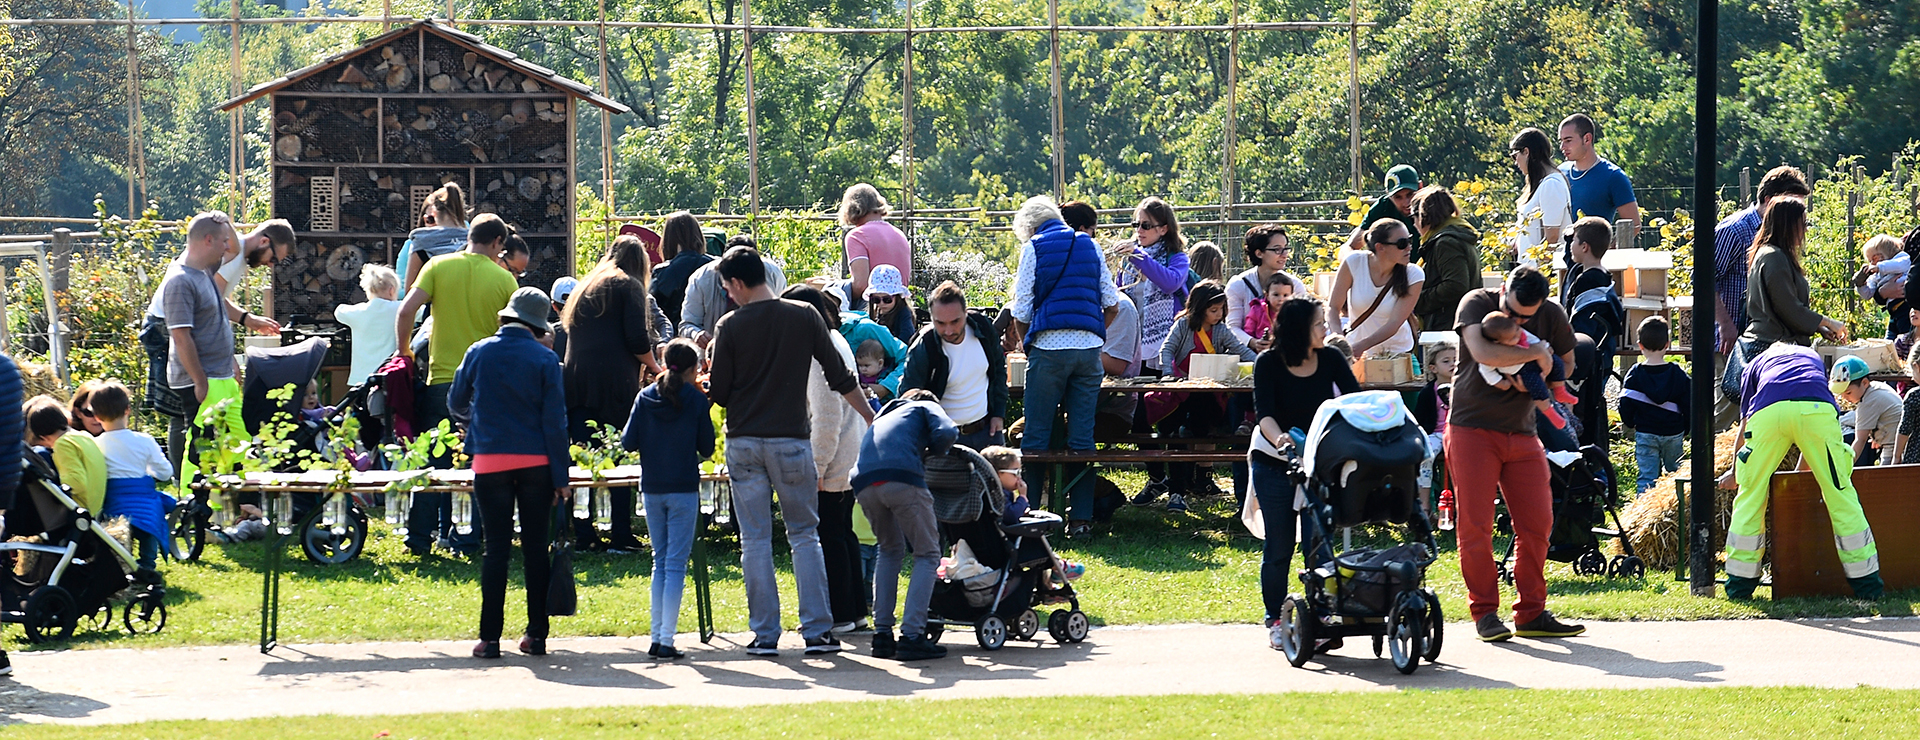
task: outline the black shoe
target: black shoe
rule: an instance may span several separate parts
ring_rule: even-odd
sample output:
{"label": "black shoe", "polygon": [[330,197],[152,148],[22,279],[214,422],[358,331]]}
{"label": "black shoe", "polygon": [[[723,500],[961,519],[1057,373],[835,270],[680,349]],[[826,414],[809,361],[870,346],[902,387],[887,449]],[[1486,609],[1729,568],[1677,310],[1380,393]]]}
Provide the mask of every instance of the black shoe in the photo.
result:
{"label": "black shoe", "polygon": [[686,657],[685,653],[673,647],[655,643],[650,646],[648,651],[649,655],[657,659],[676,660]]}
{"label": "black shoe", "polygon": [[5,651],[0,651],[0,676],[11,676],[13,669]]}
{"label": "black shoe", "polygon": [[1521,637],[1544,638],[1558,638],[1571,637],[1584,633],[1584,626],[1561,623],[1549,611],[1542,611],[1537,617],[1524,623],[1515,624],[1514,634]]}
{"label": "black shoe", "polygon": [[818,655],[836,653],[843,651],[843,645],[836,639],[829,634],[814,638],[808,638],[805,642],[804,655]]}
{"label": "black shoe", "polygon": [[1476,621],[1476,631],[1479,640],[1487,642],[1502,642],[1511,638],[1514,634],[1497,615],[1489,613]]}
{"label": "black shoe", "polygon": [[500,645],[498,640],[482,640],[477,643],[472,650],[472,657],[484,659],[497,659],[501,657]]}
{"label": "black shoe", "polygon": [[891,630],[875,631],[872,642],[872,653],[873,657],[886,659],[895,657],[896,651],[895,639]]}
{"label": "black shoe", "polygon": [[747,646],[746,651],[749,655],[767,657],[777,657],[779,654],[777,640],[764,640],[756,639]]}
{"label": "black shoe", "polygon": [[919,637],[902,637],[896,645],[894,657],[899,660],[904,661],[944,658],[947,654],[947,648],[928,641],[923,635]]}
{"label": "black shoe", "polygon": [[1169,492],[1169,488],[1164,482],[1156,481],[1150,481],[1141,492],[1131,499],[1131,503],[1136,506],[1147,506]]}
{"label": "black shoe", "polygon": [[635,537],[630,536],[623,539],[607,542],[606,551],[610,554],[630,554],[645,550],[645,545]]}
{"label": "black shoe", "polygon": [[544,638],[534,638],[530,637],[523,637],[519,643],[518,648],[520,653],[531,656],[543,656],[547,655],[546,643]]}
{"label": "black shoe", "polygon": [[1862,577],[1856,578],[1848,578],[1847,580],[1856,598],[1871,601],[1877,601],[1881,599],[1884,593],[1884,581],[1878,571]]}
{"label": "black shoe", "polygon": [[431,545],[423,546],[408,545],[407,550],[413,556],[419,558],[424,558],[429,557],[432,553],[432,549]]}

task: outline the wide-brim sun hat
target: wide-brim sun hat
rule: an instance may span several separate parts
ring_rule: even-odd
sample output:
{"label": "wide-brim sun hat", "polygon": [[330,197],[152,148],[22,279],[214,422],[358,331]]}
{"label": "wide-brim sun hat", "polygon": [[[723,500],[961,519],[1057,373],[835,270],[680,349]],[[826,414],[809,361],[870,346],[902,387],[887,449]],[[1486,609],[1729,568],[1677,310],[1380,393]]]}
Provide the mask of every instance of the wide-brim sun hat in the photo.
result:
{"label": "wide-brim sun hat", "polygon": [[547,320],[552,304],[546,293],[535,287],[521,287],[513,293],[506,307],[497,313],[498,317],[511,319],[525,324],[541,332],[549,331],[550,327]]}

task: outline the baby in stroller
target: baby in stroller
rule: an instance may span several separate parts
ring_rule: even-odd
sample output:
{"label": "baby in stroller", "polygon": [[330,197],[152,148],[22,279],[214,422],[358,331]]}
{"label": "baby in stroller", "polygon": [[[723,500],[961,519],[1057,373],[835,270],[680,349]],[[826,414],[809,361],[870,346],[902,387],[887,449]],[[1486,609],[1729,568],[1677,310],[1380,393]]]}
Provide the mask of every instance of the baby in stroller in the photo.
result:
{"label": "baby in stroller", "polygon": [[[1027,494],[1027,486],[1021,474],[1022,458],[1019,449],[996,445],[981,449],[981,455],[995,470],[1006,501],[1006,507],[999,522],[1003,526],[1017,526],[1032,510]],[[1052,592],[1085,574],[1085,565],[1064,560],[1052,551],[1049,543],[1043,537],[1040,541],[1052,561],[1051,577],[1040,582],[1036,587],[1041,593],[1037,600],[1042,604],[1065,603],[1067,599]]]}
{"label": "baby in stroller", "polygon": [[[1395,391],[1369,391],[1338,397],[1322,404],[1307,434],[1304,455],[1291,473],[1298,490],[1295,504],[1300,512],[1302,553],[1306,566],[1299,575],[1305,592],[1287,596],[1278,622],[1283,650],[1294,667],[1304,666],[1315,653],[1336,648],[1344,636],[1372,636],[1377,657],[1388,646],[1396,669],[1411,674],[1423,658],[1432,663],[1439,655],[1444,621],[1437,596],[1422,584],[1437,551],[1426,516],[1417,502],[1419,466],[1428,455],[1426,437]],[[1368,524],[1405,525],[1403,543],[1381,550],[1357,549],[1335,554],[1332,531]]]}

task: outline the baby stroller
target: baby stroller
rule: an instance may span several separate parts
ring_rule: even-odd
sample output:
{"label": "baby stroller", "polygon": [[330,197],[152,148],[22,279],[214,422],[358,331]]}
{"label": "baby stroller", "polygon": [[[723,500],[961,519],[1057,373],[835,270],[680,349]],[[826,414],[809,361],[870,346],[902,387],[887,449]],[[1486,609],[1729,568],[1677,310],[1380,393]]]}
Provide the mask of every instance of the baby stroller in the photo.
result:
{"label": "baby stroller", "polygon": [[[303,460],[314,460],[328,453],[328,433],[353,410],[352,403],[343,402],[323,419],[307,419],[301,414],[307,387],[316,376],[331,346],[323,337],[311,337],[296,344],[273,348],[247,347],[247,375],[243,393],[242,418],[249,432],[257,436],[268,423],[284,423],[293,425],[285,440],[290,444],[279,467],[284,473],[301,470]],[[363,551],[368,525],[364,505],[357,495],[346,494],[327,497],[325,505],[337,509],[326,517],[332,525],[316,523],[306,528],[299,536],[304,554],[317,564],[338,564],[351,561]],[[285,517],[297,522],[305,519],[322,496],[318,494],[301,493],[278,497],[286,500],[268,518]]]}
{"label": "baby stroller", "polygon": [[947,454],[926,456],[927,480],[947,547],[965,541],[977,560],[973,564],[954,563],[955,571],[966,565],[972,572],[963,577],[951,572],[936,580],[929,606],[927,640],[937,642],[947,627],[971,628],[983,650],[999,650],[1009,638],[1032,642],[1042,627],[1036,608],[1055,604],[1069,607],[1050,611],[1044,627],[1057,643],[1078,643],[1087,638],[1090,624],[1078,605],[1077,594],[1069,583],[1053,583],[1054,557],[1046,535],[1064,528],[1059,515],[1034,511],[1013,524],[1001,524],[1006,500],[991,465],[975,451],[957,444]]}
{"label": "baby stroller", "polygon": [[31,537],[39,541],[0,541],[0,622],[21,622],[30,642],[68,639],[83,618],[98,630],[113,626],[113,597],[134,588],[121,610],[121,623],[132,634],[153,634],[164,628],[167,618],[164,581],[156,571],[137,571],[136,558],[70,496],[53,471],[39,455],[27,450],[22,459],[23,472],[15,508],[7,511],[4,530],[8,538]]}
{"label": "baby stroller", "polygon": [[[1611,578],[1642,578],[1645,574],[1644,562],[1634,553],[1631,543],[1621,534],[1615,470],[1605,450],[1595,445],[1587,445],[1577,453],[1549,453],[1553,522],[1548,544],[1548,560],[1570,564],[1577,575],[1604,575]],[[1514,549],[1511,522],[1503,504],[1495,523],[1498,530],[1510,538],[1498,566],[1503,581],[1513,582],[1509,563]],[[1614,537],[1619,541],[1625,553],[1609,559],[1600,551],[1600,536]],[[1607,514],[1612,516],[1615,529],[1604,529]]]}
{"label": "baby stroller", "polygon": [[[1425,434],[1412,419],[1398,393],[1373,390],[1340,397],[1323,403],[1306,438],[1305,452],[1291,474],[1303,497],[1300,537],[1306,567],[1299,573],[1305,592],[1286,597],[1279,622],[1284,635],[1283,650],[1292,666],[1303,667],[1317,652],[1330,649],[1331,641],[1350,636],[1372,636],[1376,656],[1387,646],[1394,665],[1403,675],[1415,672],[1421,659],[1436,662],[1441,648],[1444,620],[1437,596],[1423,585],[1426,568],[1434,562],[1437,552],[1426,516],[1417,503],[1417,472],[1427,453]],[[1382,550],[1360,549],[1334,554],[1331,536],[1334,528],[1349,528],[1365,524],[1404,524],[1408,542]]]}

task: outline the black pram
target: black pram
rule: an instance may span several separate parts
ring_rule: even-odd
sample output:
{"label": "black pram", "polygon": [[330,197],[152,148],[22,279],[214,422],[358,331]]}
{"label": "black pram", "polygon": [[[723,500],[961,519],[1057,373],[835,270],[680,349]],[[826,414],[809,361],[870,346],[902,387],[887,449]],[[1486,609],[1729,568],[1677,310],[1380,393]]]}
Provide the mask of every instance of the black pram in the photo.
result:
{"label": "black pram", "polygon": [[82,619],[101,630],[112,627],[112,600],[124,591],[131,593],[120,615],[124,627],[135,634],[159,632],[166,624],[165,583],[155,570],[137,571],[135,557],[70,496],[53,469],[38,455],[29,449],[18,463],[24,466],[14,508],[5,513],[4,538],[24,541],[0,541],[0,621],[22,623],[31,642],[69,638]]}
{"label": "black pram", "polygon": [[[1436,549],[1426,516],[1417,503],[1417,477],[1421,462],[1428,456],[1425,434],[1412,419],[1398,393],[1373,390],[1340,397],[1323,404],[1308,435],[1303,464],[1295,464],[1291,476],[1301,492],[1300,541],[1306,566],[1299,574],[1305,593],[1287,596],[1278,622],[1284,636],[1283,649],[1291,665],[1303,667],[1317,652],[1332,648],[1330,641],[1349,636],[1372,636],[1376,656],[1389,647],[1394,666],[1403,673],[1413,673],[1422,658],[1435,662],[1440,652],[1444,619],[1436,595],[1423,586],[1426,568],[1434,562]],[[1405,525],[1405,542],[1383,550],[1363,549],[1334,554],[1332,531],[1367,524]]]}

